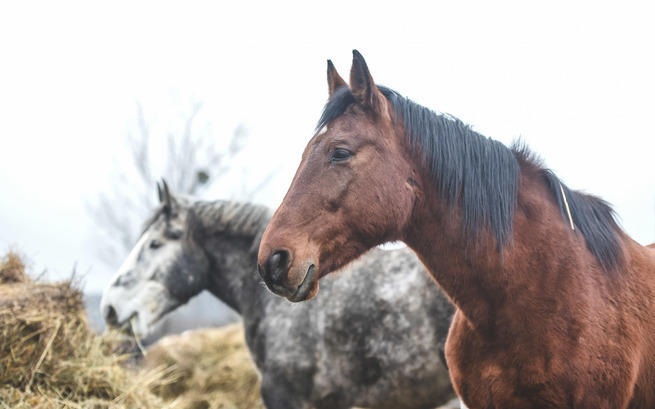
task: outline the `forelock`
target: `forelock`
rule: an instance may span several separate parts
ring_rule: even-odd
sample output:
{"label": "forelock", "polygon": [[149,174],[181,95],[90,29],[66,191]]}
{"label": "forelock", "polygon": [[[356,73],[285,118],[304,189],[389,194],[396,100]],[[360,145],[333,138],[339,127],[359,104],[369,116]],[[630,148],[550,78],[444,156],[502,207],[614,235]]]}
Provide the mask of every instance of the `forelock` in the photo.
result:
{"label": "forelock", "polygon": [[326,104],[324,108],[315,130],[318,131],[324,127],[329,123],[344,113],[349,106],[355,102],[355,99],[350,89],[346,86],[342,86],[335,91]]}

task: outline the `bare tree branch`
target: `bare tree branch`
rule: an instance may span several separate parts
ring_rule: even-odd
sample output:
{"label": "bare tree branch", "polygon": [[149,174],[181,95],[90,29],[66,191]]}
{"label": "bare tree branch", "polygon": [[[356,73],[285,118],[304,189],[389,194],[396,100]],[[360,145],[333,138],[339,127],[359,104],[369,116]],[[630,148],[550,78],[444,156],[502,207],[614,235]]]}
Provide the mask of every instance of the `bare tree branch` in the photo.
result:
{"label": "bare tree branch", "polygon": [[[153,163],[153,141],[142,105],[137,104],[136,125],[127,135],[129,164],[117,169],[115,173],[115,180],[107,191],[101,193],[95,204],[87,204],[87,209],[103,237],[104,243],[98,246],[98,256],[109,265],[116,266],[127,254],[140,234],[140,224],[156,204],[156,200],[153,187],[159,176],[164,176],[173,191],[185,194],[196,195],[216,182],[230,170],[232,158],[240,153],[246,145],[247,133],[242,125],[235,130],[224,151],[218,148],[209,134],[198,130],[197,123],[202,104],[196,101],[192,106],[179,131],[169,130],[164,138],[166,151],[164,164]],[[270,181],[271,175],[254,190],[259,190]],[[164,172],[156,170],[160,167]]]}

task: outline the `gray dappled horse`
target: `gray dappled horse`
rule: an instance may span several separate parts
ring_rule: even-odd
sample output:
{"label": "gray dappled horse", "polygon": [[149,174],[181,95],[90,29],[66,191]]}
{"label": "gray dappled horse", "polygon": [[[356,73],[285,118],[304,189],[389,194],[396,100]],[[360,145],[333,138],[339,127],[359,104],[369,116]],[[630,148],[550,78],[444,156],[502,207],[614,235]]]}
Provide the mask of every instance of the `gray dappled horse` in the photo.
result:
{"label": "gray dappled horse", "polygon": [[323,295],[311,302],[294,304],[269,292],[256,274],[256,260],[260,240],[272,214],[268,208],[252,204],[223,201],[210,202],[172,196],[165,185],[159,191],[161,204],[147,223],[145,230],[132,251],[104,291],[101,304],[102,314],[108,325],[119,326],[131,321],[134,330],[145,337],[156,321],[206,288],[242,316],[247,345],[262,378],[261,394],[267,409],[343,409],[355,406],[374,408],[434,408],[454,397],[443,355],[444,344],[454,308],[431,280],[414,254],[408,248],[389,251],[375,249],[363,256],[359,262],[332,279],[321,281]]}

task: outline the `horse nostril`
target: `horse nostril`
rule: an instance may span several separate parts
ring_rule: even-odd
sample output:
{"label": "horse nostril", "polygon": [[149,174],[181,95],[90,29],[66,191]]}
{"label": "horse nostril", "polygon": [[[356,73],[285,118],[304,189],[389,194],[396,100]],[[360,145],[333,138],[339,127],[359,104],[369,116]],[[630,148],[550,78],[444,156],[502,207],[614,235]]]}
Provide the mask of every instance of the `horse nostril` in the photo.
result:
{"label": "horse nostril", "polygon": [[270,279],[274,283],[280,283],[286,278],[288,270],[288,265],[290,257],[289,252],[285,250],[279,250],[270,256],[266,263],[265,269]]}
{"label": "horse nostril", "polygon": [[118,319],[116,311],[111,305],[110,305],[105,308],[103,316],[106,323],[110,326],[118,326]]}

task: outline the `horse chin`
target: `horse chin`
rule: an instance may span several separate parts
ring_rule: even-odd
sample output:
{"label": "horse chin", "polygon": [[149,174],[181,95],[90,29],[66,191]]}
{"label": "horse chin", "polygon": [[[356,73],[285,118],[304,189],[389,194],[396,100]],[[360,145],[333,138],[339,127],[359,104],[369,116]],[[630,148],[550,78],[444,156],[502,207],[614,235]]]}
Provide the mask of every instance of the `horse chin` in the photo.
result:
{"label": "horse chin", "polygon": [[147,327],[139,314],[135,312],[129,319],[130,320],[126,321],[122,327],[122,330],[127,333],[131,332],[132,333],[141,337],[144,337],[147,333]]}
{"label": "horse chin", "polygon": [[128,321],[123,326],[129,326],[130,330],[141,338],[145,338],[155,332],[157,325],[169,312],[178,307],[180,303],[170,299],[166,298],[154,304],[150,310],[141,309],[141,311],[134,312]]}
{"label": "horse chin", "polygon": [[130,318],[123,323],[120,328],[121,332],[130,335],[134,334],[140,338],[145,338],[152,332],[154,324],[153,322],[147,322],[137,311],[130,316]]}
{"label": "horse chin", "polygon": [[318,292],[319,286],[318,274],[318,270],[313,263],[308,269],[306,273],[305,277],[302,282],[298,287],[296,291],[291,295],[286,298],[292,302],[299,302],[309,300],[316,296]]}

